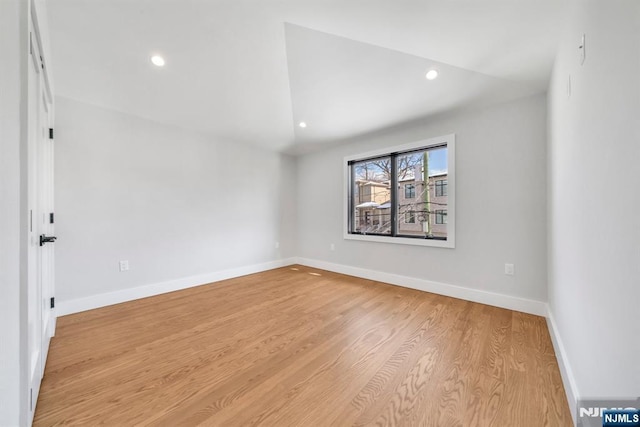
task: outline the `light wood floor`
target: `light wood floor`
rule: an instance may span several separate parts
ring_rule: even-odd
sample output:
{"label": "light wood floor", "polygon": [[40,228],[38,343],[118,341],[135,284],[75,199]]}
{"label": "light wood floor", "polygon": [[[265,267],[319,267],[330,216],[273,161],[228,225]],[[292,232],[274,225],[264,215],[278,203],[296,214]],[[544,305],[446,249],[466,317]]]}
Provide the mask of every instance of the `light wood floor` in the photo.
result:
{"label": "light wood floor", "polygon": [[60,318],[57,333],[52,343],[34,425],[154,425],[175,426],[210,425],[241,426],[258,424],[275,426],[382,425],[473,426],[569,426],[571,418],[544,318],[299,266],[288,267]]}

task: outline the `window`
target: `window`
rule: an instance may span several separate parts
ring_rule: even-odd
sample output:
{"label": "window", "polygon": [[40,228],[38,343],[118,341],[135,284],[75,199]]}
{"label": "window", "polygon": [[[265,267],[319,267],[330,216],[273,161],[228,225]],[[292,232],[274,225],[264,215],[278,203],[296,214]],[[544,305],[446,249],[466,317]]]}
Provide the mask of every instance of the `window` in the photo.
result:
{"label": "window", "polygon": [[455,247],[454,220],[454,134],[345,158],[345,174],[346,200],[344,237],[348,239],[444,247]]}
{"label": "window", "polygon": [[436,210],[435,221],[436,224],[447,224],[447,211],[445,210]]}
{"label": "window", "polygon": [[436,197],[445,196],[447,196],[447,180],[437,180],[435,184],[437,185],[435,187],[436,191]]}
{"label": "window", "polygon": [[391,158],[387,156],[382,156],[377,158],[352,162],[351,167],[353,175],[353,181],[351,202],[352,222],[352,231],[356,233],[378,235],[388,235],[391,231],[391,217],[389,204],[391,195],[389,172]]}
{"label": "window", "polygon": [[415,223],[415,211],[411,210],[405,213],[405,223],[411,223],[411,224]]}
{"label": "window", "polygon": [[406,184],[404,188],[405,188],[405,197],[406,199],[415,198],[415,185],[413,184]]}

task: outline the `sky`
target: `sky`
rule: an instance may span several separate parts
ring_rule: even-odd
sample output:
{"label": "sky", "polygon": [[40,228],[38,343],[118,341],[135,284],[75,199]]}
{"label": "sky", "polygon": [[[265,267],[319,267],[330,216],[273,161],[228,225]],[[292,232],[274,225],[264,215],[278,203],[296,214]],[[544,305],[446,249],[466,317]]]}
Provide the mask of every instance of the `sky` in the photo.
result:
{"label": "sky", "polygon": [[430,175],[433,175],[437,173],[447,172],[448,167],[447,158],[447,152],[446,148],[442,148],[438,149],[429,151],[429,163]]}

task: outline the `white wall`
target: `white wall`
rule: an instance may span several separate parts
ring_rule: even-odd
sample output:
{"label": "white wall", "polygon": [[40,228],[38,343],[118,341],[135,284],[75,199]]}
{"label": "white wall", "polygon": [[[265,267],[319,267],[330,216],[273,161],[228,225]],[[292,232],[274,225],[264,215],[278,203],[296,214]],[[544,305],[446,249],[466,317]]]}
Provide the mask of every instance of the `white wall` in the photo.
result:
{"label": "white wall", "polygon": [[[578,1],[559,50],[549,91],[549,296],[550,308],[576,388],[570,391],[584,397],[640,397],[640,321],[638,315],[640,304],[640,166],[640,2],[632,0],[595,1]],[[578,47],[582,33],[586,34],[586,62],[580,66]],[[569,75],[571,79],[571,97],[567,91]]]}
{"label": "white wall", "polygon": [[[546,302],[546,99],[543,94],[532,97],[478,111],[439,116],[414,126],[371,137],[329,150],[301,156],[298,161],[298,252],[301,257],[374,270]],[[450,249],[343,240],[343,160],[344,156],[442,135],[456,133],[456,249]],[[515,263],[516,274],[512,277],[503,275],[505,262]],[[335,243],[335,251],[329,251],[330,243]]]}
{"label": "white wall", "polygon": [[25,307],[24,282],[24,266],[25,258],[21,257],[25,227],[22,220],[25,210],[22,204],[26,195],[23,176],[26,163],[21,143],[25,138],[24,131],[26,122],[25,105],[23,101],[26,97],[26,41],[27,1],[1,0],[0,5],[0,224],[0,409],[0,426],[17,426],[25,415],[25,383],[26,363],[21,363],[21,356],[25,356],[26,330],[25,312],[20,307]]}
{"label": "white wall", "polygon": [[[295,171],[294,160],[288,156],[227,142],[214,141],[194,133],[121,113],[58,97],[55,149],[56,161],[56,271],[57,298],[63,304],[81,298],[266,262],[292,256],[295,252],[294,231],[287,225],[295,223],[292,183]],[[129,260],[130,271],[118,272],[119,260]],[[280,241],[280,249],[274,247],[276,241]]]}

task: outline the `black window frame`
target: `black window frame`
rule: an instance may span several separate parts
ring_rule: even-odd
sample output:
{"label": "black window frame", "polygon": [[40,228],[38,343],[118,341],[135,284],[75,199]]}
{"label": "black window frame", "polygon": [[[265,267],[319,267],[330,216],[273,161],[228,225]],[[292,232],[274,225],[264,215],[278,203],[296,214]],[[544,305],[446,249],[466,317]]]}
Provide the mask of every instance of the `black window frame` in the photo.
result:
{"label": "black window frame", "polygon": [[[438,210],[435,210],[435,224],[438,225],[445,225],[448,223],[444,220],[447,216],[447,210],[440,209],[436,209]],[[440,218],[440,221],[437,220]]]}
{"label": "black window frame", "polygon": [[[433,144],[401,151],[395,151],[388,153],[367,157],[360,158],[347,161],[349,179],[347,192],[348,196],[347,201],[348,201],[347,234],[351,235],[372,236],[378,236],[396,238],[448,241],[448,236],[444,237],[429,235],[418,235],[402,234],[399,232],[398,217],[398,201],[399,183],[397,171],[397,157],[413,153],[434,150],[444,148],[448,150],[450,144],[446,142],[445,143]],[[391,228],[390,233],[375,233],[354,231],[355,218],[353,206],[353,190],[355,183],[355,169],[354,165],[362,162],[375,160],[385,158],[390,158],[390,188]]]}
{"label": "black window frame", "polygon": [[[355,217],[353,207],[353,190],[356,181],[355,176],[355,169],[353,165],[360,163],[388,158],[390,159],[390,163],[393,164],[393,160],[389,154],[382,155],[365,158],[354,160],[348,162],[350,182],[349,181],[348,198],[349,205],[348,226],[349,234],[372,236],[383,236],[388,237],[392,235],[389,233],[361,232],[351,232],[351,231],[355,225]],[[392,224],[397,221],[394,217],[395,213],[392,205],[391,210],[391,222]],[[390,199],[393,200],[395,192],[392,186],[390,189]],[[391,174],[395,173],[395,169],[391,165]],[[360,195],[358,193],[359,201],[361,200]],[[371,218],[370,214],[368,217]]]}

